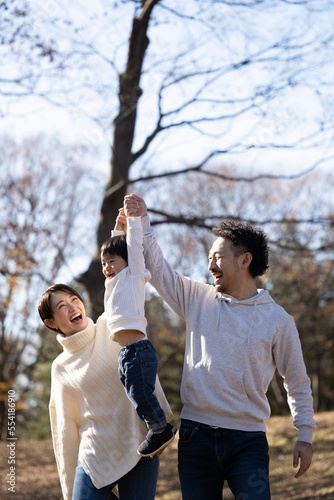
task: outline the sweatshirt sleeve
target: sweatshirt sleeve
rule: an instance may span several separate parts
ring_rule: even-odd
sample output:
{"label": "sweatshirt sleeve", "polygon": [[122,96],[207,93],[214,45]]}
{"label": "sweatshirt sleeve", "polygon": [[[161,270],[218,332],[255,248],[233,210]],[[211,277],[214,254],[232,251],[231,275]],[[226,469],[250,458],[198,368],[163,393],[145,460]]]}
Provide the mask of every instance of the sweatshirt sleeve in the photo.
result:
{"label": "sweatshirt sleeve", "polygon": [[300,441],[312,442],[313,429],[315,428],[313,401],[310,380],[307,374],[298,332],[293,318],[288,315],[288,320],[277,335],[273,351],[277,369],[284,380],[284,386],[287,393],[287,399],[293,419],[292,425],[299,430],[298,439]]}
{"label": "sweatshirt sleeve", "polygon": [[76,467],[78,459],[80,439],[79,434],[80,417],[79,404],[75,396],[74,392],[69,390],[60,380],[57,368],[54,362],[52,369],[51,395],[49,407],[50,421],[53,445],[54,452],[63,496],[64,500],[71,500]]}
{"label": "sweatshirt sleeve", "polygon": [[175,313],[185,320],[187,307],[195,296],[194,289],[198,286],[205,286],[187,278],[172,269],[164,257],[161,249],[157,242],[153,229],[151,228],[148,215],[142,218],[143,232],[143,239],[145,263],[147,268],[151,274],[150,284],[156,289],[159,294],[173,310]]}

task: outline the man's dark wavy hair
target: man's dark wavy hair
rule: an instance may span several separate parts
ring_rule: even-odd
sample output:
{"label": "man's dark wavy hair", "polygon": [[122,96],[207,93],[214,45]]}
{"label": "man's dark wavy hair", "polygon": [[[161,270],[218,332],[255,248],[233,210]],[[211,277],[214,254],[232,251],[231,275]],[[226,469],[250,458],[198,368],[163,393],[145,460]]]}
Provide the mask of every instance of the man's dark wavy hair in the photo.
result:
{"label": "man's dark wavy hair", "polygon": [[262,229],[254,227],[250,224],[232,220],[225,221],[222,221],[218,227],[212,228],[213,233],[218,237],[222,237],[231,240],[235,249],[235,256],[242,254],[240,253],[248,252],[252,254],[252,260],[249,267],[250,274],[255,278],[264,274],[268,270],[269,253],[267,236]]}

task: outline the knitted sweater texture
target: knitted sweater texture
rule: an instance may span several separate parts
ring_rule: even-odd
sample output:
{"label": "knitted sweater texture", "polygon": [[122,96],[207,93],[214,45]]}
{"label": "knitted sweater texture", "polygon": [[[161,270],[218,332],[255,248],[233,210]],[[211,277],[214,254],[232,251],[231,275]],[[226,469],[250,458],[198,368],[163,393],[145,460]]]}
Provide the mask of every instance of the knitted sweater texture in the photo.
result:
{"label": "knitted sweater texture", "polygon": [[[65,350],[53,361],[50,407],[50,418],[54,450],[64,499],[71,500],[76,466],[78,458],[95,486],[99,488],[117,481],[135,466],[140,458],[136,450],[145,437],[147,430],[144,424],[139,418],[127,397],[118,376],[118,357],[119,347],[117,343],[110,341],[106,315],[102,314],[95,325],[89,318],[87,329],[68,337],[58,334],[57,339]],[[157,378],[156,394],[169,420],[171,416],[171,411]]]}

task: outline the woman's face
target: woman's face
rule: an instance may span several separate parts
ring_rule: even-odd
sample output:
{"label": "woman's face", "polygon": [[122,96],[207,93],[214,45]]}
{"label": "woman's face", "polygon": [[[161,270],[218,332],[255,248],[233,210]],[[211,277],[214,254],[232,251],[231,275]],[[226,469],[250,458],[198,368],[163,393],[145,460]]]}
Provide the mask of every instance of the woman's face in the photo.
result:
{"label": "woman's face", "polygon": [[51,308],[53,313],[53,319],[45,319],[45,324],[49,327],[58,329],[67,336],[69,336],[84,330],[87,326],[87,319],[83,302],[77,297],[66,292],[58,291],[52,294],[50,301]]}

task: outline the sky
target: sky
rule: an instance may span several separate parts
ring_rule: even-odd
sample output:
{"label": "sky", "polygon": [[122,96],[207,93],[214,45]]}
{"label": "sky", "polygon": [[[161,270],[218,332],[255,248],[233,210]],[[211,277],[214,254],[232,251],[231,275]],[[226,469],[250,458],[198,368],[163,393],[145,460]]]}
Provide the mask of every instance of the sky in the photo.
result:
{"label": "sky", "polygon": [[[290,174],[304,171],[319,162],[318,168],[332,169],[333,144],[332,85],[334,70],[332,59],[333,47],[334,6],[332,1],[310,0],[306,8],[301,6],[304,2],[284,2],[276,0],[252,8],[236,6],[241,2],[220,2],[189,0],[183,7],[181,16],[173,15],[180,2],[167,0],[156,7],[149,31],[150,40],[141,81],[143,92],[139,102],[134,150],[139,149],[156,124],[159,103],[165,115],[163,123],[167,127],[176,122],[194,122],[177,128],[172,127],[159,135],[147,152],[131,169],[132,179],[149,172],[166,171],[196,165],[215,149],[229,152],[211,159],[209,167],[214,169],[224,164],[233,165],[236,172],[251,175],[255,172]],[[80,142],[92,147],[92,153],[86,152],[93,170],[103,183],[107,180],[113,129],[112,123],[118,112],[118,76],[124,69],[134,9],[134,2],[98,0],[94,2],[86,0],[29,0],[31,12],[22,31],[23,35],[11,47],[1,46],[0,52],[5,62],[0,83],[5,92],[0,93],[0,133],[19,139],[37,133],[59,135],[65,143]],[[61,54],[52,64],[48,57],[40,58],[29,42],[37,37]],[[5,81],[22,76],[33,75],[35,96],[21,94],[30,89]],[[314,135],[320,122],[322,126],[320,134]],[[80,266],[85,267],[88,260],[83,257]],[[331,160],[322,163],[324,156]],[[159,90],[162,98],[158,103]],[[248,64],[254,58],[256,63]]]}
{"label": "sky", "polygon": [[[143,93],[138,104],[138,121],[133,150],[140,148],[157,123],[158,104],[165,115],[163,123],[167,130],[158,136],[145,155],[134,164],[131,170],[131,179],[154,172],[176,170],[196,165],[215,150],[227,151],[211,160],[207,168],[216,169],[229,164],[235,174],[249,176],[261,172],[278,175],[302,172],[319,163],[317,169],[333,170],[333,95],[334,68],[333,64],[334,4],[329,0],[311,0],[306,3],[309,10],[299,5],[306,2],[271,0],[255,8],[238,7],[239,2],[188,0],[182,4],[182,16],[173,15],[180,5],[179,0],[161,0],[155,11],[149,30],[149,44],[141,82]],[[0,44],[2,71],[0,78],[0,133],[18,141],[35,134],[57,135],[64,144],[84,144],[87,148],[83,162],[91,166],[90,174],[100,181],[102,202],[104,184],[108,177],[114,118],[118,112],[118,77],[124,69],[128,48],[128,40],[134,13],[134,2],[122,0],[28,0],[30,11],[13,43]],[[87,229],[91,233],[90,243],[62,268],[55,281],[68,283],[88,268],[95,246],[94,230],[98,223],[99,207],[97,203],[95,226]],[[197,206],[214,191],[220,203],[219,193],[202,185],[200,193],[192,198],[190,186],[175,197],[190,199],[187,213],[196,213]],[[194,279],[206,280],[206,256],[201,246],[194,265],[182,256]],[[166,257],[173,258],[175,253],[173,235],[166,225],[157,229]],[[252,186],[244,188],[244,196],[252,199],[251,212],[266,216]],[[0,5],[0,37],[8,41],[15,28],[4,22]],[[56,50],[53,62],[48,56],[40,57],[39,42]],[[160,191],[152,194],[158,205],[168,198],[169,192],[159,185]],[[31,320],[32,329],[40,323],[35,307]],[[303,197],[301,211],[309,207],[309,199]],[[327,203],[331,193],[325,192],[322,199]],[[174,128],[172,123],[193,122]],[[13,309],[13,317],[19,323],[20,316]],[[14,0],[17,6],[23,5],[25,0]],[[17,302],[26,300],[19,293]],[[22,76],[24,85],[16,83]],[[246,62],[256,59],[254,65]]]}
{"label": "sky", "polygon": [[[150,43],[145,63],[145,73],[142,78],[143,94],[139,101],[138,118],[134,149],[139,148],[145,139],[147,131],[155,126],[157,115],[157,94],[163,82],[165,86],[161,104],[164,111],[171,114],[164,119],[167,126],[173,120],[192,120],[205,116],[213,121],[182,128],[176,133],[160,134],[153,152],[154,164],[167,169],[173,162],[176,167],[194,163],[212,149],[230,149],[233,153],[224,156],[228,161],[249,169],[259,168],[270,171],[278,168],[294,171],[304,167],[304,163],[316,161],[320,148],[304,153],[300,147],[285,154],[283,148],[270,148],[271,144],[292,145],[303,135],[312,134],[320,119],[329,122],[328,105],[332,103],[332,90],[328,83],[334,71],[328,59],[332,46],[325,47],[325,41],[333,33],[334,9],[332,2],[309,1],[310,10],[274,0],[265,8],[243,9],[225,3],[189,1],[183,15],[197,16],[196,22],[174,16],[169,12],[179,4],[171,0],[158,7],[149,31]],[[0,108],[9,112],[0,122],[0,132],[10,132],[19,137],[39,131],[50,134],[58,133],[67,141],[81,141],[98,147],[101,152],[101,172],[107,171],[112,137],[112,122],[118,111],[117,93],[118,75],[124,68],[128,39],[134,10],[132,2],[74,0],[70,4],[62,0],[31,0],[30,31],[53,43],[57,50],[68,51],[71,56],[63,62],[69,66],[65,72],[56,72],[45,58],[40,62],[42,78],[36,77],[36,93],[47,97],[1,98]],[[11,53],[6,70],[7,77],[31,72],[30,64],[22,65],[22,60],[29,51],[28,44]],[[264,50],[281,38],[287,38],[293,36],[290,51],[280,53],[280,58],[272,65],[264,59],[278,57],[278,49]],[[260,62],[237,72],[232,66],[257,53]],[[332,135],[331,131],[322,133],[321,155],[331,153]],[[185,73],[214,69],[212,78],[198,77],[181,78]],[[180,112],[173,111],[196,95],[200,98],[196,105],[187,106]],[[268,103],[261,97],[261,86],[269,92],[272,85],[271,99]],[[244,104],[252,106],[248,113],[237,114]],[[224,113],[232,117],[219,121],[212,119]],[[301,58],[298,54],[297,45],[306,44]],[[181,50],[184,54],[175,62],[169,60]],[[253,104],[249,97],[255,90],[259,95]],[[292,84],[285,91],[279,89],[290,79]],[[230,99],[241,100],[237,106],[229,104]],[[325,15],[319,11],[326,3],[327,7]],[[172,84],[174,78],[180,78],[177,86]],[[139,160],[138,169],[142,170],[144,164]],[[34,71],[38,74],[38,64]]]}

